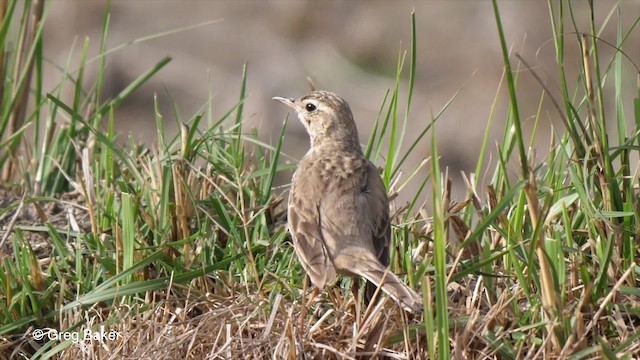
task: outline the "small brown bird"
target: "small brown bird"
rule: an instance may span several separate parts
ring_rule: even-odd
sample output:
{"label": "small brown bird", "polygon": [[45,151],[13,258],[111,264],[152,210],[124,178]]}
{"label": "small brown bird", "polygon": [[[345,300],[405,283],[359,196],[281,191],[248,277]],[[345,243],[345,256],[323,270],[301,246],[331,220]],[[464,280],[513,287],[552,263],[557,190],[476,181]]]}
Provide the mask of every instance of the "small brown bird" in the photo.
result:
{"label": "small brown bird", "polygon": [[390,238],[391,234],[388,201],[385,187],[374,165],[364,157],[359,141],[355,122],[347,102],[334,93],[323,91],[314,91],[298,99],[276,97],[272,98],[294,109],[310,136],[311,148],[300,162],[293,176],[288,208],[288,223],[298,257],[316,287],[322,289],[335,281],[337,274],[364,277],[369,281],[366,294],[370,297],[378,286],[408,311],[414,312],[422,310],[422,299],[416,292],[404,284],[395,274],[388,270]]}

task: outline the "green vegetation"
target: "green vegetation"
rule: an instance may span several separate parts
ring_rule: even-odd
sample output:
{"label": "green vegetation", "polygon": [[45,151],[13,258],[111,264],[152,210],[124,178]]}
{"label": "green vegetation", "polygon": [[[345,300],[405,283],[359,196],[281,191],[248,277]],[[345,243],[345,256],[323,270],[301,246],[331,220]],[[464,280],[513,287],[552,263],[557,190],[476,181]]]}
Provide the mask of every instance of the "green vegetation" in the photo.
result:
{"label": "green vegetation", "polygon": [[[518,74],[526,70],[539,77],[520,55],[509,56],[497,3],[493,4],[504,57],[506,83],[510,104],[502,139],[497,146],[497,167],[488,169],[486,185],[479,177],[486,169],[488,134],[480,151],[475,172],[467,177],[468,197],[458,202],[451,198],[451,181],[441,170],[434,124],[453,103],[455,96],[438,113],[420,121],[427,125],[415,138],[407,132],[407,123],[419,116],[410,112],[416,68],[416,23],[412,16],[412,45],[409,53],[400,52],[396,82],[381,104],[379,117],[366,147],[366,154],[378,165],[391,194],[403,191],[410,181],[419,185],[412,200],[395,210],[391,268],[424,293],[425,313],[411,318],[388,300],[363,308],[363,301],[350,295],[351,280],[343,279],[305,308],[309,287],[290,244],[284,224],[283,194],[273,189],[276,173],[296,166],[283,164],[280,153],[286,121],[277,144],[263,144],[253,130],[243,127],[246,71],[237,104],[219,119],[211,117],[211,97],[196,117],[182,120],[175,110],[181,133],[172,139],[165,136],[163,116],[157,111],[157,144],[150,149],[135,145],[118,145],[113,110],[171,60],[163,58],[111,100],[101,98],[105,69],[110,13],[106,8],[99,54],[92,59],[88,53],[90,39],[83,40],[79,67],[62,66],[63,80],[55,89],[44,89],[42,29],[50,3],[9,0],[0,2],[0,74],[0,176],[0,358],[154,357],[165,358],[297,357],[355,357],[357,353],[424,358],[631,358],[640,354],[639,250],[640,208],[638,161],[640,146],[640,88],[633,104],[624,103],[623,83],[640,80],[634,61],[624,54],[630,33],[638,31],[639,17],[628,30],[621,27],[619,7],[613,7],[603,23],[592,22],[587,32],[578,29],[570,3],[549,1],[550,26],[553,30],[561,96],[556,98],[541,81],[540,103],[550,100],[563,127],[554,128],[549,149],[528,150],[537,133],[524,134],[518,103]],[[35,340],[35,330],[47,328],[70,334],[117,332],[116,339],[75,342],[71,339]],[[569,42],[578,43],[584,54],[576,84],[569,83],[564,59]],[[429,134],[432,141],[432,157],[407,172],[407,157]],[[97,81],[88,88],[82,86],[88,64],[97,63]],[[598,41],[603,28],[617,25],[615,44]],[[601,46],[617,47],[611,59],[599,54]],[[408,99],[400,99],[402,83],[408,83]]]}

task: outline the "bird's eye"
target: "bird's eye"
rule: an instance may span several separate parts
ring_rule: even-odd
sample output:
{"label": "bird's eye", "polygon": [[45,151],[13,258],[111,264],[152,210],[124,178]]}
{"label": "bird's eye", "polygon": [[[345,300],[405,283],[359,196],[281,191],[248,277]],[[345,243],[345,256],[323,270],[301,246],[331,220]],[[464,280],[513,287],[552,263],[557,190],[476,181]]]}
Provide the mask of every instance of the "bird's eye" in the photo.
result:
{"label": "bird's eye", "polygon": [[316,106],[315,105],[311,103],[307,103],[305,107],[308,112],[311,112],[316,110]]}

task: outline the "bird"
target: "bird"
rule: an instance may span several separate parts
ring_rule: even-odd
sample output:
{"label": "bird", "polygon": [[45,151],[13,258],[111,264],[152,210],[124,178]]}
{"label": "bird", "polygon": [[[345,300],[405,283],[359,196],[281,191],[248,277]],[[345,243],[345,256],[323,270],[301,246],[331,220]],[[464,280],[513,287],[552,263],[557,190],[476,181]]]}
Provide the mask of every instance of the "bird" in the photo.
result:
{"label": "bird", "polygon": [[366,294],[369,300],[378,287],[407,311],[415,313],[423,309],[422,298],[412,289],[403,283],[389,268],[389,249],[391,237],[391,227],[387,191],[375,165],[364,156],[359,140],[357,128],[348,103],[341,97],[334,93],[326,91],[314,91],[299,98],[272,97],[294,110],[310,137],[310,148],[300,161],[293,175],[288,204],[288,225],[297,257],[316,288],[321,290],[334,283],[338,275],[367,279]]}

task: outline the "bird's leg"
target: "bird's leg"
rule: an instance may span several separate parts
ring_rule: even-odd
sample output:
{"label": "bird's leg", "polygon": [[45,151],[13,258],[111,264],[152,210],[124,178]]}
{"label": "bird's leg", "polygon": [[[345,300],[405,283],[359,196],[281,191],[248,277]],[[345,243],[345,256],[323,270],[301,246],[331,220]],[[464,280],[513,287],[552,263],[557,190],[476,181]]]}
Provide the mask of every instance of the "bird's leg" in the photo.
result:
{"label": "bird's leg", "polygon": [[354,299],[355,308],[356,314],[356,323],[360,325],[360,312],[361,308],[359,299],[360,279],[354,277],[352,281],[351,291],[353,295]]}
{"label": "bird's leg", "polygon": [[303,281],[302,302],[305,306],[302,306],[299,322],[299,326],[302,332],[304,329],[304,323],[306,316],[307,311],[310,304],[313,299],[313,297],[307,302],[305,302],[305,300],[306,294],[310,284],[310,279],[308,275],[305,275],[305,280]]}
{"label": "bird's leg", "polygon": [[341,304],[345,303],[344,302],[344,297],[343,295],[341,300],[340,297],[340,292],[334,287],[326,289],[326,293],[330,302],[337,308],[339,308]]}
{"label": "bird's leg", "polygon": [[358,303],[358,300],[360,283],[359,279],[354,277],[352,282],[351,291],[354,297],[355,302]]}
{"label": "bird's leg", "polygon": [[314,287],[313,294],[312,292],[311,296],[307,302],[305,306],[307,308],[311,306],[313,301],[318,294],[319,293],[319,289],[316,287]]}

